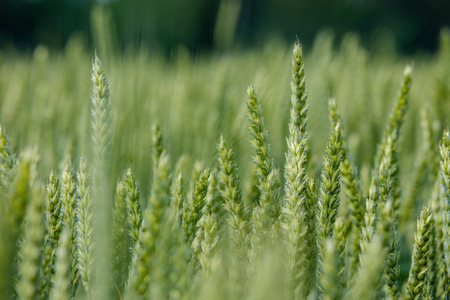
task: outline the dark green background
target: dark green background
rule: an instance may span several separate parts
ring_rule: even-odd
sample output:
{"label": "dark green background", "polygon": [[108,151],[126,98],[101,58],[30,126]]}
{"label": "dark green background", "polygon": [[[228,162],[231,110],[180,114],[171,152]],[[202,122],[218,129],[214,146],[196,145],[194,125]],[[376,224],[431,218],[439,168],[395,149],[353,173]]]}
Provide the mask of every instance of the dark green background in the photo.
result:
{"label": "dark green background", "polygon": [[[183,44],[193,51],[208,51],[214,48],[213,33],[221,0],[134,0],[101,2],[89,0],[0,0],[0,47],[13,46],[24,49],[30,48],[39,43],[43,43],[52,48],[61,48],[74,32],[81,32],[88,43],[92,42],[90,18],[93,5],[105,5],[111,12],[118,45],[124,47],[130,43],[145,44],[167,50]],[[311,0],[301,1],[287,0],[239,0],[241,8],[235,33],[234,46],[256,46],[269,37],[277,35],[291,42],[297,35],[304,45],[310,45],[314,37],[319,30],[326,28],[332,29],[338,37],[349,31],[358,32],[364,45],[370,45],[379,34],[387,34],[395,39],[397,50],[408,53],[424,50],[434,51],[437,47],[438,35],[441,28],[450,25],[450,0]]]}

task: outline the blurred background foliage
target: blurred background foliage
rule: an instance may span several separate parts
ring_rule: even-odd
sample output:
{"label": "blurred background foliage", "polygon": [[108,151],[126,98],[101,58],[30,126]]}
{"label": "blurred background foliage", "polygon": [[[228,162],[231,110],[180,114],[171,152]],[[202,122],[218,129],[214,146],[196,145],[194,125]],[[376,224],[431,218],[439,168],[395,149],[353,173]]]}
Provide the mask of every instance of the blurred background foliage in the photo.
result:
{"label": "blurred background foliage", "polygon": [[380,36],[390,36],[399,51],[410,53],[420,50],[436,51],[439,32],[442,27],[450,25],[450,2],[445,0],[307,0],[299,1],[281,0],[122,0],[0,0],[0,46],[13,45],[22,48],[32,48],[38,44],[44,44],[52,48],[62,49],[73,33],[81,33],[91,45],[95,38],[92,33],[91,24],[93,7],[100,5],[106,7],[111,16],[117,44],[120,49],[132,43],[139,46],[143,43],[150,47],[155,47],[167,50],[183,45],[194,51],[224,50],[234,46],[248,46],[259,45],[267,40],[267,36],[279,36],[291,41],[297,35],[305,47],[309,47],[319,31],[325,28],[332,29],[339,39],[349,31],[359,34],[363,45],[370,46],[377,42]]}

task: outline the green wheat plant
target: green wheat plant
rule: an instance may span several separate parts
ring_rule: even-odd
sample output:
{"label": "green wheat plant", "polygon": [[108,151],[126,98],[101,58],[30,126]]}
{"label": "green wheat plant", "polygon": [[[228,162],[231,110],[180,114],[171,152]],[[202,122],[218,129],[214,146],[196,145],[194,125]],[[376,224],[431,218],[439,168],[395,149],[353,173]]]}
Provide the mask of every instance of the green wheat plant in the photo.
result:
{"label": "green wheat plant", "polygon": [[[104,65],[95,52],[90,71],[86,65],[92,55],[81,41],[74,38],[57,59],[43,46],[36,48],[28,60],[25,54],[0,56],[0,299],[140,299],[207,300],[394,299],[443,299],[450,297],[450,132],[444,129],[446,102],[450,96],[441,85],[447,79],[441,65],[449,65],[448,47],[449,31],[444,31],[439,54],[432,59],[419,56],[414,63],[414,74],[405,60],[366,51],[354,36],[348,35],[336,49],[330,33],[321,33],[309,53],[297,41],[291,48],[278,41],[257,50],[243,50],[215,56],[193,58],[181,48],[169,60],[143,48],[105,53]],[[433,94],[433,78],[440,75],[437,93]],[[402,75],[396,95],[397,75]],[[106,29],[96,23],[98,33]],[[103,42],[102,55],[109,49]],[[433,100],[423,105],[423,98]]]}

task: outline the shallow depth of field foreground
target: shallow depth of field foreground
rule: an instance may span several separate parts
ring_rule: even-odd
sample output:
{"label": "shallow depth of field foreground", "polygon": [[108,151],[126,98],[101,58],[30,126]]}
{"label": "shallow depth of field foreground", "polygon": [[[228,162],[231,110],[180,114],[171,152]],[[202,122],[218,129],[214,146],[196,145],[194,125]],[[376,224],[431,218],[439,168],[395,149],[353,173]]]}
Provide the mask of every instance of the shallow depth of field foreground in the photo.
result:
{"label": "shallow depth of field foreground", "polygon": [[82,40],[73,37],[62,53],[55,53],[40,45],[30,55],[0,52],[0,299],[403,299],[443,299],[450,294],[450,134],[447,127],[450,114],[450,32],[442,30],[438,54],[403,58],[383,43],[379,51],[362,49],[356,36],[347,35],[337,48],[330,33],[324,32],[317,36],[314,46],[305,53],[298,42],[291,46],[275,39],[260,49],[192,57],[181,48],[169,59],[143,48],[129,48],[122,54],[99,47],[97,54],[87,50]]}

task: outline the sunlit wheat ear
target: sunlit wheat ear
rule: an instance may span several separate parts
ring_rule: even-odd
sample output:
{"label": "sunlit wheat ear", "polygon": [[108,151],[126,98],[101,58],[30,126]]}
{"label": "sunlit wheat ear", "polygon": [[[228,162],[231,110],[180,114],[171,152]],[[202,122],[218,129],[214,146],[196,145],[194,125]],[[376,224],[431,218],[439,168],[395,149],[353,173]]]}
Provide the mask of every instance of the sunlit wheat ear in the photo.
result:
{"label": "sunlit wheat ear", "polygon": [[302,46],[297,42],[294,46],[292,54],[292,70],[291,93],[291,110],[289,130],[290,130],[290,135],[294,135],[293,134],[294,127],[303,137],[306,132],[308,106],[306,102],[308,94],[307,95],[305,84],[305,76],[304,67]]}
{"label": "sunlit wheat ear", "polygon": [[386,263],[384,271],[384,291],[386,296],[393,300],[398,298],[400,267],[399,262],[400,249],[399,248],[399,240],[396,221],[393,214],[392,199],[390,198],[385,203],[381,202],[379,212],[379,220],[377,223],[377,230],[382,239],[382,242],[386,250]]}
{"label": "sunlit wheat ear", "polygon": [[440,165],[440,203],[442,218],[443,246],[444,260],[446,269],[445,276],[445,286],[450,286],[450,134],[448,130],[445,130],[441,141],[440,148],[440,154],[441,158]]}
{"label": "sunlit wheat ear", "polygon": [[417,231],[415,235],[415,241],[413,249],[411,267],[406,287],[406,292],[405,299],[419,299],[425,287],[425,278],[427,274],[427,263],[429,251],[430,237],[430,227],[432,220],[432,216],[430,211],[427,207],[423,207],[420,217],[417,223]]}
{"label": "sunlit wheat ear", "polygon": [[94,156],[98,164],[109,155],[112,134],[111,127],[111,106],[110,99],[109,84],[99,59],[96,54],[92,66],[92,77],[93,84],[92,107],[91,111],[92,117],[92,137],[94,148]]}
{"label": "sunlit wheat ear", "polygon": [[49,177],[47,185],[46,194],[46,227],[47,227],[49,242],[50,240],[53,245],[57,245],[61,233],[62,223],[61,205],[60,192],[60,182],[58,178],[54,175],[53,170]]}
{"label": "sunlit wheat ear", "polygon": [[230,287],[231,293],[237,297],[242,294],[243,286],[246,276],[246,269],[248,266],[248,252],[250,244],[250,234],[251,226],[249,213],[246,211],[242,196],[240,181],[237,173],[238,169],[237,165],[234,159],[234,153],[232,148],[227,143],[222,134],[217,145],[219,168],[218,176],[219,184],[219,192],[224,202],[223,204],[227,212],[226,217],[228,225],[231,229],[230,234],[230,239],[232,243],[231,251],[235,257],[233,264],[230,268]]}
{"label": "sunlit wheat ear", "polygon": [[44,203],[39,186],[32,186],[30,197],[30,202],[27,208],[25,219],[24,238],[21,245],[20,252],[19,272],[20,276],[17,286],[18,295],[20,299],[34,299],[38,297],[39,275],[41,256],[41,249],[43,242],[44,230],[43,221]]}
{"label": "sunlit wheat ear", "polygon": [[127,217],[127,221],[130,229],[130,234],[132,241],[132,245],[137,244],[138,236],[142,220],[142,212],[139,201],[140,193],[139,187],[137,185],[134,177],[130,169],[128,169],[126,175],[124,185],[125,199],[126,203]]}
{"label": "sunlit wheat ear", "polygon": [[365,206],[364,223],[361,229],[361,241],[360,248],[361,246],[360,257],[360,263],[362,263],[361,260],[367,250],[367,248],[371,241],[375,233],[377,217],[378,213],[377,208],[377,202],[378,198],[377,193],[377,184],[375,179],[372,180],[369,190],[369,194],[365,201]]}
{"label": "sunlit wheat ear", "polygon": [[79,170],[77,174],[77,185],[78,203],[76,229],[77,235],[76,243],[77,251],[78,267],[82,281],[87,293],[90,294],[92,290],[92,275],[94,255],[93,251],[94,247],[93,232],[94,232],[93,221],[93,204],[91,194],[89,172],[86,159],[83,155],[80,160]]}
{"label": "sunlit wheat ear", "polygon": [[388,201],[392,202],[391,205],[393,210],[395,208],[394,205],[395,205],[393,195],[394,191],[393,180],[394,180],[393,176],[397,167],[392,160],[392,154],[395,150],[395,145],[391,142],[396,138],[389,136],[388,139],[388,143],[386,144],[385,151],[382,157],[377,177],[378,183],[378,201],[381,206]]}
{"label": "sunlit wheat ear", "polygon": [[222,135],[217,146],[219,157],[219,186],[220,193],[224,201],[224,206],[228,213],[227,222],[233,230],[232,240],[237,248],[237,254],[241,260],[245,259],[248,242],[249,226],[248,219],[242,199],[242,195],[241,191],[240,182],[237,172],[237,165],[234,159],[234,154],[232,149],[228,145]]}
{"label": "sunlit wheat ear", "polygon": [[252,85],[247,88],[247,110],[248,126],[251,137],[251,145],[255,152],[255,156],[253,156],[253,161],[256,167],[256,172],[258,179],[258,187],[261,192],[263,184],[267,182],[267,179],[270,173],[274,168],[274,163],[270,153],[270,146],[268,138],[268,131],[266,127],[265,121],[262,115],[262,107],[259,103],[256,97],[256,93],[254,88]]}
{"label": "sunlit wheat ear", "polygon": [[[282,228],[287,244],[287,261],[289,289],[288,293],[292,297],[299,298],[303,295],[307,294],[307,278],[311,276],[305,269],[308,262],[306,261],[307,255],[306,251],[310,251],[309,246],[304,242],[307,238],[309,224],[308,224],[305,213],[308,209],[306,197],[306,190],[307,186],[306,177],[306,145],[307,139],[305,135],[302,139],[298,128],[294,128],[287,140],[288,148],[286,156],[285,175],[285,190],[284,205],[282,208]],[[300,282],[297,278],[306,278]]]}
{"label": "sunlit wheat ear", "polygon": [[446,286],[450,288],[446,283],[446,269],[444,245],[443,217],[440,204],[440,178],[438,177],[435,181],[432,191],[431,196],[431,204],[433,219],[433,224],[436,229],[435,243],[436,251],[436,262],[437,270],[430,268],[430,272],[435,272],[432,276],[436,276],[436,283],[434,284],[435,292],[435,298],[439,299],[442,298],[445,291]]}
{"label": "sunlit wheat ear", "polygon": [[432,285],[429,279],[427,278],[425,282],[425,287],[423,291],[422,296],[424,300],[430,300],[437,299],[432,295],[431,290],[432,292]]}
{"label": "sunlit wheat ear", "polygon": [[318,236],[316,225],[317,202],[318,196],[316,189],[315,181],[312,175],[308,175],[310,176],[306,176],[305,185],[306,183],[305,194],[305,218],[307,226],[307,235],[306,239],[307,245],[304,250],[305,250],[305,262],[306,264],[305,269],[308,275],[305,279],[306,279],[305,286],[305,294],[309,294],[309,293],[314,286],[315,280],[316,280],[315,275],[317,260],[317,234]]}
{"label": "sunlit wheat ear", "polygon": [[[108,81],[104,72],[99,58],[95,55],[92,67],[92,74],[91,78],[93,83],[91,114],[92,135],[94,163],[93,170],[93,190],[92,190],[94,202],[94,225],[96,229],[95,236],[96,243],[93,275],[97,283],[95,289],[96,297],[100,297],[109,298],[110,288],[112,278],[110,270],[113,251],[110,231],[112,222],[111,218],[112,204],[111,198],[113,198],[108,177],[111,166],[112,120],[109,86]],[[109,275],[104,276],[105,273]]]}
{"label": "sunlit wheat ear", "polygon": [[431,196],[431,206],[433,217],[433,222],[436,229],[435,243],[436,251],[436,255],[437,271],[430,269],[430,273],[431,272],[435,271],[436,281],[435,285],[436,293],[436,298],[442,298],[445,292],[450,292],[450,287],[447,283],[445,256],[444,243],[443,217],[442,210],[440,203],[440,177],[438,176],[435,181],[432,191]]}
{"label": "sunlit wheat ear", "polygon": [[266,238],[269,233],[275,234],[278,230],[279,224],[280,207],[279,202],[279,171],[275,168],[273,159],[270,152],[270,144],[268,138],[268,133],[262,113],[262,107],[257,100],[255,91],[252,85],[247,90],[247,108],[248,126],[251,137],[250,143],[255,152],[253,159],[258,180],[258,187],[260,195],[259,207],[255,208],[253,214],[253,225],[252,242],[253,248],[252,252],[257,251],[261,244],[262,238]]}
{"label": "sunlit wheat ear", "polygon": [[42,298],[48,298],[51,280],[54,275],[54,267],[56,255],[56,249],[58,245],[63,223],[63,217],[61,211],[61,204],[59,180],[52,171],[49,177],[46,190],[45,205],[45,220],[46,234],[44,244],[44,251],[41,268],[42,270],[40,292]]}
{"label": "sunlit wheat ear", "polygon": [[348,210],[352,220],[352,224],[351,247],[349,265],[350,270],[352,274],[356,269],[359,261],[361,234],[361,229],[364,222],[364,209],[362,193],[357,168],[353,162],[348,143],[348,139],[344,129],[342,127],[342,121],[335,98],[330,98],[329,103],[330,116],[331,122],[334,126],[338,123],[340,123],[342,132],[342,146],[341,150],[342,160],[340,166],[342,185],[344,191],[347,197],[349,206]]}
{"label": "sunlit wheat ear", "polygon": [[339,124],[337,124],[330,133],[328,144],[327,144],[321,176],[321,182],[319,196],[317,218],[317,232],[318,236],[317,240],[318,254],[318,272],[320,275],[321,265],[321,261],[323,257],[324,245],[326,239],[332,235],[334,223],[336,219],[340,202],[339,198],[340,186],[340,168],[341,156],[340,152],[341,148],[341,133]]}
{"label": "sunlit wheat ear", "polygon": [[61,184],[61,194],[60,194],[62,205],[61,209],[64,219],[64,226],[69,226],[71,234],[71,254],[70,258],[71,262],[71,291],[72,295],[74,295],[79,283],[80,276],[77,264],[77,258],[78,258],[76,246],[76,221],[77,201],[76,184],[71,163],[69,160],[62,172],[60,180]]}
{"label": "sunlit wheat ear", "polygon": [[432,206],[435,204],[431,204],[432,222],[430,226],[430,242],[428,260],[427,267],[428,269],[427,291],[430,297],[434,299],[439,299],[441,296],[438,291],[438,287],[440,278],[440,264],[442,264],[442,260],[440,258],[440,249],[438,248],[437,237],[437,231],[435,217],[435,213],[436,209]]}
{"label": "sunlit wheat ear", "polygon": [[186,207],[184,211],[183,220],[183,227],[185,232],[186,240],[188,245],[192,245],[197,229],[197,222],[200,220],[203,207],[205,204],[205,199],[207,191],[209,181],[210,173],[210,169],[205,169],[201,174],[194,188],[192,196],[192,201]]}
{"label": "sunlit wheat ear", "polygon": [[205,198],[205,204],[202,210],[202,215],[200,219],[197,223],[197,229],[195,237],[192,244],[193,253],[195,256],[195,260],[198,261],[199,269],[205,280],[208,278],[216,250],[218,241],[217,217],[213,211],[213,198],[211,176],[209,178],[208,189]]}
{"label": "sunlit wheat ear", "polygon": [[399,262],[400,252],[399,236],[396,230],[393,237],[389,242],[387,250],[387,260],[385,268],[384,276],[385,280],[385,293],[389,298],[394,300],[398,298],[399,286],[400,266]]}

